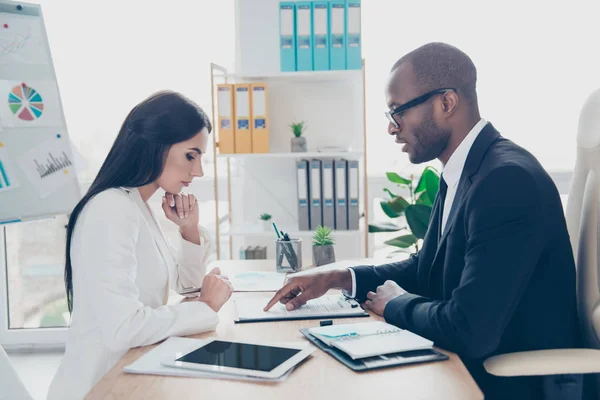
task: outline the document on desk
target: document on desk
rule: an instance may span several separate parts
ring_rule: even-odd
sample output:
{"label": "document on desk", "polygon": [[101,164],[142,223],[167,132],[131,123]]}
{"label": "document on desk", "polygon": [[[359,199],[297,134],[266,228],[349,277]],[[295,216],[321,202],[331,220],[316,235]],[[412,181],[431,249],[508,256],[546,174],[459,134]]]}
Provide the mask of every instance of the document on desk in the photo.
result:
{"label": "document on desk", "polygon": [[368,317],[368,313],[364,311],[356,301],[338,294],[336,295],[326,295],[316,299],[310,300],[304,305],[296,310],[288,311],[283,304],[277,303],[268,311],[262,311],[267,303],[268,299],[262,298],[250,298],[236,299],[235,302],[238,317],[235,321],[236,323],[293,320],[331,318]]}
{"label": "document on desk", "polygon": [[266,292],[279,290],[284,284],[286,274],[273,271],[248,271],[246,272],[240,272],[235,274],[231,279],[232,286],[235,292]]}

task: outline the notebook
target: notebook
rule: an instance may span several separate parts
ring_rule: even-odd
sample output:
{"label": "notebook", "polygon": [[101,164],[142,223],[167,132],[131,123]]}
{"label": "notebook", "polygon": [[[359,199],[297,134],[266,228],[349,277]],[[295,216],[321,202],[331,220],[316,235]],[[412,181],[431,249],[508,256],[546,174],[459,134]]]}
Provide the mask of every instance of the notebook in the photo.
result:
{"label": "notebook", "polygon": [[369,322],[318,327],[308,329],[309,333],[320,340],[327,345],[337,348],[350,356],[353,360],[387,354],[418,350],[429,349],[433,347],[433,342],[409,331],[405,330],[399,328],[381,321],[373,321]]}

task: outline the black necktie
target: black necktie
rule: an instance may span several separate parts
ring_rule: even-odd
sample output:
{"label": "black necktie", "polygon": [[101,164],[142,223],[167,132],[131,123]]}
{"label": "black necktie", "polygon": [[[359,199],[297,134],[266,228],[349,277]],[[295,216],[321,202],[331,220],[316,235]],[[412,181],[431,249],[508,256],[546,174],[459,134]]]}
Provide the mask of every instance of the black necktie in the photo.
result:
{"label": "black necktie", "polygon": [[439,220],[438,228],[439,226],[438,233],[438,240],[442,237],[442,232],[443,212],[445,203],[445,199],[447,191],[447,184],[441,175],[440,180],[438,194],[439,201],[438,208],[439,206],[438,215],[438,222]]}

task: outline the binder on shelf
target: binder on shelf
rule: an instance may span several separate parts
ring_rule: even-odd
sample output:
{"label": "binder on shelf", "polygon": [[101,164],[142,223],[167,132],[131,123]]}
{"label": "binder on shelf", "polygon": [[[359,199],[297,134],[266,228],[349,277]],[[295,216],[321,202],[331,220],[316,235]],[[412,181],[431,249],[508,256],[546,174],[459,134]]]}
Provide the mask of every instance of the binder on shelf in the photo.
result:
{"label": "binder on shelf", "polygon": [[330,70],[342,70],[346,69],[346,10],[345,0],[330,0]]}
{"label": "binder on shelf", "polygon": [[358,160],[350,160],[348,163],[348,230],[359,230],[359,183],[358,164]]}
{"label": "binder on shelf", "polygon": [[346,10],[347,14],[346,21],[346,68],[350,70],[355,69],[362,69],[361,38],[361,0],[346,0]]}
{"label": "binder on shelf", "polygon": [[267,102],[268,96],[267,83],[253,83],[251,86],[251,91],[252,117],[251,121],[252,133],[252,153],[269,153],[269,132],[268,109]]}
{"label": "binder on shelf", "polygon": [[235,142],[235,153],[252,153],[252,128],[250,124],[251,107],[250,84],[235,84],[235,98],[234,102],[235,106],[235,126],[234,130]]}
{"label": "binder on shelf", "polygon": [[312,26],[312,6],[310,1],[297,1],[296,6],[296,71],[313,71],[313,49]]}
{"label": "binder on shelf", "polygon": [[318,226],[323,224],[322,207],[321,165],[321,160],[317,159],[313,159],[310,163],[310,170],[309,189],[311,201],[310,202],[310,227],[312,231]]}
{"label": "binder on shelf", "polygon": [[314,70],[318,71],[330,69],[329,52],[329,2],[328,0],[324,0],[320,1],[314,1],[312,5],[312,10],[313,45],[313,60]]}
{"label": "binder on shelf", "polygon": [[231,154],[235,153],[234,119],[233,111],[234,109],[234,85],[230,84],[217,84],[218,100],[218,127],[219,137],[218,146],[220,154]]}
{"label": "binder on shelf", "polygon": [[308,177],[309,163],[307,160],[297,160],[297,174],[298,208],[298,212],[299,230],[304,231],[310,230],[310,214]]}
{"label": "binder on shelf", "polygon": [[280,41],[280,71],[285,72],[296,71],[296,42],[295,33],[296,29],[295,24],[295,2],[279,2],[279,19]]}
{"label": "binder on shelf", "polygon": [[333,159],[324,159],[322,162],[322,195],[323,225],[335,230],[335,217],[334,194],[334,180]]}
{"label": "binder on shelf", "polygon": [[339,159],[334,160],[335,178],[335,190],[334,194],[335,210],[335,220],[336,224],[335,228],[338,230],[348,230],[347,203],[347,192],[346,188],[347,174],[347,160]]}

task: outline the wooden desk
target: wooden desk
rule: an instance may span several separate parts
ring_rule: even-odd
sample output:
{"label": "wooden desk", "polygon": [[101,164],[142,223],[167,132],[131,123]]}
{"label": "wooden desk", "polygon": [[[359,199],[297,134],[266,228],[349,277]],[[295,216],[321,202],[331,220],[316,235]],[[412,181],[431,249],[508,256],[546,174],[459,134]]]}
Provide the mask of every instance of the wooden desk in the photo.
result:
{"label": "wooden desk", "polygon": [[[298,399],[380,399],[393,398],[416,399],[483,399],[483,395],[456,354],[445,352],[451,358],[447,361],[414,365],[358,373],[351,370],[327,354],[317,349],[310,358],[293,371],[284,383],[260,383],[212,379],[124,374],[123,369],[155,346],[131,349],[93,389],[85,399],[178,399],[275,399],[280,400],[292,397]],[[299,329],[318,325],[318,320],[293,321],[262,323],[234,324],[235,311],[231,299],[219,312],[220,322],[216,331],[192,336],[197,338],[218,337],[231,340],[261,340],[267,343],[274,341],[306,341]],[[224,272],[265,269],[265,260],[240,261],[222,261],[218,263]],[[267,302],[273,293],[234,293],[232,298],[261,297]],[[368,321],[366,317],[334,320],[346,323]],[[275,263],[267,259],[269,269]]]}

